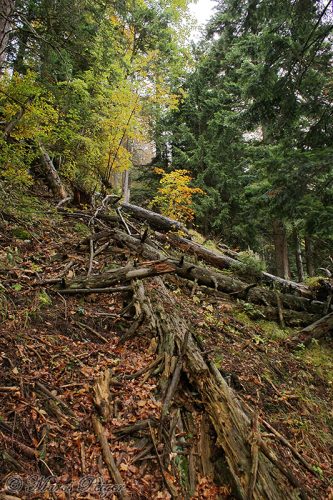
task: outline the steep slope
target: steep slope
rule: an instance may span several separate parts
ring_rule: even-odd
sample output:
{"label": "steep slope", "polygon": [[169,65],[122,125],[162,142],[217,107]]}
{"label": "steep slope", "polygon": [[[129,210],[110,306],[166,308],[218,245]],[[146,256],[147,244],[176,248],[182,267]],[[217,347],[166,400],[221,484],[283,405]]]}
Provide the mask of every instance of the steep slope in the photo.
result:
{"label": "steep slope", "polygon": [[[272,306],[248,301],[247,282],[229,271],[204,284],[202,276],[214,276],[217,271],[176,250],[172,242],[179,236],[172,234],[162,243],[134,218],[130,220],[114,212],[66,210],[60,213],[46,205],[28,223],[3,212],[1,227],[1,382],[0,454],[2,498],[110,498],[229,498],[329,498],[332,493],[332,386],[331,339],[314,343],[307,349],[289,350],[287,341],[300,329],[282,328],[262,317]],[[256,283],[265,297],[276,296],[277,291]],[[310,299],[295,295],[295,307]],[[317,316],[319,312],[299,310],[299,315]],[[223,289],[223,282],[234,288]]]}

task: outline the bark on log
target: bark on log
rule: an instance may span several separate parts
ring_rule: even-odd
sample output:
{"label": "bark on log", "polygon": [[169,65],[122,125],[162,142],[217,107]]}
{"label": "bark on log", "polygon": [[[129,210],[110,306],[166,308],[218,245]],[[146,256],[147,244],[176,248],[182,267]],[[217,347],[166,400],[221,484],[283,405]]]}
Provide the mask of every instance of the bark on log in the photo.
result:
{"label": "bark on log", "polygon": [[188,234],[188,231],[185,226],[181,223],[159,214],[143,208],[138,206],[127,203],[124,203],[120,206],[126,211],[132,214],[136,218],[146,221],[151,226],[161,230],[171,231],[172,230],[180,230]]}
{"label": "bark on log", "polygon": [[[290,310],[284,310],[283,314],[285,323],[287,326],[294,327],[302,327],[310,324],[318,319],[318,315],[305,312]],[[270,306],[263,306],[258,305],[249,313],[247,313],[251,319],[257,320],[264,319],[271,321],[279,322],[279,313],[277,308]]]}
{"label": "bark on log", "polygon": [[101,373],[96,382],[93,388],[94,394],[94,402],[96,406],[101,417],[102,417],[107,421],[110,417],[112,413],[112,405],[110,389],[111,379],[111,373],[110,369],[106,369]]}
{"label": "bark on log", "polygon": [[97,275],[76,279],[66,283],[67,285],[66,291],[80,289],[78,290],[89,289],[106,289],[118,283],[125,283],[137,278],[144,278],[161,274],[175,272],[176,268],[175,264],[172,262],[161,261],[163,262],[155,261],[157,262],[149,262],[138,267],[133,264]]}
{"label": "bark on log", "polygon": [[[183,368],[191,382],[199,393],[217,434],[217,443],[224,451],[230,472],[239,498],[246,499],[248,490],[251,480],[252,463],[251,458],[251,452],[248,440],[251,433],[251,425],[250,420],[234,393],[215,366],[211,363],[207,364],[200,350],[189,332],[189,327],[181,315],[174,314],[179,306],[164,286],[161,280],[155,278],[153,287],[144,305],[149,308],[149,318],[154,331],[160,336],[160,354],[164,351],[169,358],[182,351],[186,336],[188,335],[187,348],[184,354]],[[286,486],[282,474],[260,453],[258,459],[258,469],[256,482],[253,486],[253,498],[258,500],[265,498],[274,500],[295,498],[295,492],[290,486]]]}
{"label": "bark on log", "polygon": [[54,166],[52,161],[44,146],[41,143],[39,146],[41,153],[41,159],[44,171],[45,176],[48,184],[53,193],[57,198],[64,199],[68,196],[64,187],[57,171]]}
{"label": "bark on log", "polygon": [[[155,235],[158,240],[164,243],[168,243],[185,253],[195,255],[207,263],[221,270],[233,267],[237,274],[237,268],[245,270],[245,266],[240,261],[235,258],[230,257],[222,253],[218,253],[208,249],[202,245],[190,240],[174,234],[165,235],[157,232]],[[266,272],[261,272],[261,276],[260,281],[264,283],[276,283],[284,290],[290,293],[296,293],[306,297],[311,298],[312,294],[308,287],[302,284],[298,283],[278,277]]]}
{"label": "bark on log", "polygon": [[330,333],[333,334],[333,312],[304,328],[296,337],[291,339],[292,346],[297,347],[297,345],[302,344],[306,346],[310,344],[313,339],[319,339]]}
{"label": "bark on log", "polygon": [[[238,294],[247,289],[249,285],[238,279],[210,269],[201,267],[190,263],[182,263],[174,259],[168,259],[164,263],[175,266],[175,271],[180,277],[195,281],[199,284],[230,294]],[[164,254],[146,243],[140,243],[139,239],[133,236],[128,235],[119,230],[114,230],[111,237],[116,241],[124,244],[134,252],[148,259],[164,259]],[[325,306],[322,302],[314,301],[304,297],[300,297],[290,294],[281,294],[281,300],[284,309],[299,311],[305,311],[314,314],[321,314]],[[247,292],[247,301],[261,305],[277,307],[276,293],[272,290],[260,287],[256,287]]]}

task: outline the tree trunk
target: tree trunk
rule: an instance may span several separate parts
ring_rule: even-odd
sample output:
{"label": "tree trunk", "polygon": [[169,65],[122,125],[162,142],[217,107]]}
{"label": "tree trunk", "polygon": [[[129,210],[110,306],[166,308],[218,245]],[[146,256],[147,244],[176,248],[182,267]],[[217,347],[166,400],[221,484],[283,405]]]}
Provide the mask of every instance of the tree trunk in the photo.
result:
{"label": "tree trunk", "polygon": [[[110,236],[110,238],[125,245],[134,252],[148,259],[163,260],[167,263],[174,266],[176,274],[181,277],[220,291],[230,294],[238,298],[244,296],[248,302],[252,302],[261,305],[269,305],[277,307],[276,293],[272,290],[262,287],[257,286],[249,290],[249,285],[239,279],[208,268],[201,267],[181,260],[171,259],[165,260],[164,254],[146,243],[141,243],[139,238],[126,234],[119,230],[114,230]],[[305,311],[315,314],[321,314],[326,304],[304,297],[300,297],[290,294],[281,294],[281,299],[283,308],[292,310]]]}
{"label": "tree trunk", "polygon": [[40,145],[41,157],[42,164],[44,168],[44,173],[48,184],[54,195],[58,198],[63,199],[67,197],[66,191],[50,157],[43,145]]}
{"label": "tree trunk", "polygon": [[301,344],[308,346],[314,338],[318,340],[329,333],[333,334],[333,311],[331,313],[325,316],[314,323],[305,328],[295,337],[291,339],[291,346],[296,347]]}
{"label": "tree trunk", "polygon": [[305,246],[306,260],[306,264],[307,272],[308,276],[315,276],[315,271],[313,257],[313,244],[310,236],[306,236],[305,239]]}
{"label": "tree trunk", "polygon": [[122,268],[120,268],[97,275],[78,278],[67,283],[67,288],[64,290],[87,289],[104,289],[120,283],[125,283],[137,278],[144,278],[161,274],[176,272],[176,265],[172,262],[162,262],[156,261],[144,264],[139,267],[135,267],[134,264],[130,264]]}
{"label": "tree trunk", "polygon": [[282,221],[277,219],[273,221],[273,236],[275,251],[275,256],[277,275],[287,280],[290,278],[289,267],[288,253],[287,236],[285,227]]}
{"label": "tree trunk", "polygon": [[300,238],[296,228],[294,230],[295,254],[295,257],[297,269],[298,277],[299,282],[304,282],[304,271],[303,264],[302,251]]}
{"label": "tree trunk", "polygon": [[[25,65],[25,59],[27,47],[31,37],[31,33],[28,29],[18,30],[17,39],[17,43],[18,47],[15,60],[13,65],[14,71],[19,73],[24,74],[26,70]],[[28,6],[28,11],[25,18],[26,25],[30,25],[34,20],[33,12],[35,7],[30,2]]]}
{"label": "tree trunk", "polygon": [[125,170],[127,171],[123,172],[123,195],[124,203],[126,203],[128,204],[130,200],[130,189],[129,184],[130,178],[130,174],[129,170]]}
{"label": "tree trunk", "polygon": [[184,232],[188,235],[188,231],[184,225],[179,222],[159,214],[132,204],[127,203],[123,203],[122,207],[125,211],[129,212],[134,215],[134,217],[145,221],[152,226],[162,230],[165,230],[169,231],[174,230],[179,230]]}
{"label": "tree trunk", "polygon": [[8,46],[9,40],[9,35],[11,30],[12,20],[11,18],[14,12],[15,6],[15,0],[2,0],[0,7],[0,77],[4,71],[4,67],[7,55]]}

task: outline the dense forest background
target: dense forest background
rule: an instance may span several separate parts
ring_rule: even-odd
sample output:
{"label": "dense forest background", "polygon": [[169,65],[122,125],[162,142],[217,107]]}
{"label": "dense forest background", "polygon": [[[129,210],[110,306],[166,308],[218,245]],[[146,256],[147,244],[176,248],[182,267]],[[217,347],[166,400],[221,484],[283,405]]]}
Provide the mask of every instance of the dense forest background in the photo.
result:
{"label": "dense forest background", "polygon": [[[148,166],[136,167],[131,188],[133,202],[156,207],[170,216],[170,204],[165,203],[165,197],[173,197],[172,215],[190,219],[205,235],[241,250],[250,250],[261,256],[268,269],[285,278],[292,277],[300,280],[327,272],[332,265],[333,216],[332,199],[332,180],[333,140],[332,3],[312,0],[217,0],[215,12],[198,44],[190,43],[191,24],[187,0],[123,0],[108,2],[84,0],[4,0],[0,14],[0,120],[1,204],[5,208],[13,197],[32,191],[37,179],[46,181],[56,197],[62,199],[73,191],[78,203],[86,202],[96,192],[108,193],[128,190],[128,173],[132,169],[141,146],[153,143],[153,159]],[[192,189],[187,188],[192,178]]]}

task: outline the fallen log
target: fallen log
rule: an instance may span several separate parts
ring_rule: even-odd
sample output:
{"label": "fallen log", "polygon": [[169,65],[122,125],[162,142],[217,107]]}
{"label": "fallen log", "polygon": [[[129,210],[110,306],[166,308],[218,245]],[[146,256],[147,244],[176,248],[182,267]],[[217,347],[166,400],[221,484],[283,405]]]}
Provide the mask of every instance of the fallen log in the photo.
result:
{"label": "fallen log", "polygon": [[[182,258],[180,261],[175,259],[165,259],[165,255],[157,249],[146,243],[141,243],[139,237],[131,236],[119,230],[115,229],[112,233],[111,238],[116,241],[125,245],[136,254],[148,259],[164,260],[164,264],[169,264],[174,267],[174,272],[181,277],[198,283],[225,293],[241,295],[243,291],[248,289],[248,284],[239,279],[208,268],[201,267],[191,263],[186,263]],[[299,311],[305,311],[314,314],[322,314],[325,304],[321,302],[311,300],[307,298],[285,293],[280,295],[282,305],[284,309]],[[258,286],[247,291],[246,301],[261,305],[277,307],[277,299],[275,291],[266,288]]]}
{"label": "fallen log", "polygon": [[[175,234],[167,234],[155,233],[156,240],[169,244],[187,254],[192,254],[216,268],[221,270],[233,268],[237,275],[237,269],[241,271],[246,271],[246,266],[241,261],[226,255],[222,253],[218,253],[211,250],[198,243]],[[312,293],[309,288],[305,285],[278,277],[266,272],[262,271],[258,277],[262,283],[275,283],[280,286],[281,289],[291,293],[295,292],[302,296],[309,298],[312,298]]]}
{"label": "fallen log", "polygon": [[125,283],[137,278],[144,278],[161,274],[175,272],[176,267],[174,263],[163,261],[154,261],[145,263],[137,267],[132,262],[124,267],[113,270],[97,275],[91,275],[76,279],[66,283],[66,287],[65,292],[88,289],[89,290],[107,289],[118,283]]}
{"label": "fallen log", "polygon": [[317,340],[329,334],[333,334],[333,312],[315,322],[311,324],[305,328],[295,337],[288,341],[290,342],[292,347],[296,347],[301,344],[301,345],[308,346],[314,338]]}
{"label": "fallen log", "polygon": [[127,203],[123,203],[121,206],[125,211],[130,213],[136,218],[147,222],[151,226],[161,230],[171,231],[174,230],[178,230],[182,231],[187,234],[189,233],[185,226],[179,222],[152,211],[143,208],[138,206]]}
{"label": "fallen log", "polygon": [[[229,470],[233,480],[235,492],[239,498],[246,500],[250,486],[253,498],[258,500],[264,498],[274,500],[295,498],[295,492],[291,485],[287,486],[280,470],[265,458],[261,452],[258,453],[258,464],[255,482],[253,484],[251,451],[249,440],[251,433],[251,422],[244,409],[234,393],[213,363],[207,363],[189,331],[189,327],[180,311],[176,314],[179,307],[160,279],[154,279],[153,287],[145,289],[146,297],[141,293],[136,295],[142,299],[142,308],[146,309],[147,319],[153,330],[159,337],[159,354],[164,353],[170,359],[176,355],[183,357],[180,377],[185,374],[198,392],[213,425],[217,436],[217,443],[224,451]],[[185,344],[186,350],[182,352]]]}
{"label": "fallen log", "polygon": [[115,483],[117,487],[117,492],[119,497],[125,500],[129,500],[130,496],[127,490],[124,482],[122,478],[112,454],[109,444],[107,439],[105,430],[98,417],[94,415],[92,417],[92,421],[95,433],[97,437],[102,449],[102,453],[104,460],[106,464],[111,477]]}
{"label": "fallen log", "polygon": [[[142,269],[138,268],[128,271],[123,268],[102,275],[75,281],[66,289],[66,293],[72,289],[106,288],[115,283],[128,281],[137,277],[146,277],[167,272],[174,272],[179,276],[197,283],[234,296],[259,305],[273,307],[278,309],[278,299],[275,291],[254,284],[250,286],[238,278],[207,268],[190,263],[186,263],[183,258],[179,260],[167,258],[162,252],[147,243],[142,243],[139,236],[129,235],[118,229],[108,232],[108,237],[127,247],[134,253],[148,259],[160,261],[159,265],[167,267],[160,269]],[[302,311],[317,315],[321,315],[325,307],[324,303],[304,297],[283,293],[280,297],[284,313],[288,317],[288,311]]]}
{"label": "fallen log", "polygon": [[96,407],[100,416],[106,421],[111,417],[112,413],[112,405],[110,389],[111,381],[111,373],[110,369],[105,369],[99,376],[93,388],[94,395],[93,399]]}
{"label": "fallen log", "polygon": [[[286,308],[283,313],[284,321],[287,326],[294,327],[300,327],[305,326],[317,320],[319,315],[301,311],[288,310]],[[250,318],[256,320],[265,320],[279,322],[279,312],[277,308],[272,306],[266,306],[256,305],[252,310],[244,310]]]}

